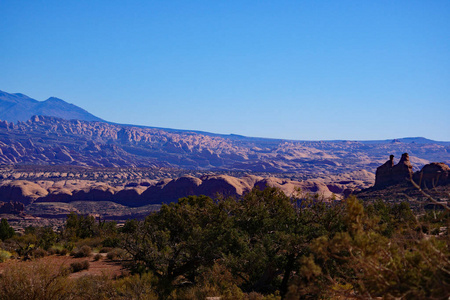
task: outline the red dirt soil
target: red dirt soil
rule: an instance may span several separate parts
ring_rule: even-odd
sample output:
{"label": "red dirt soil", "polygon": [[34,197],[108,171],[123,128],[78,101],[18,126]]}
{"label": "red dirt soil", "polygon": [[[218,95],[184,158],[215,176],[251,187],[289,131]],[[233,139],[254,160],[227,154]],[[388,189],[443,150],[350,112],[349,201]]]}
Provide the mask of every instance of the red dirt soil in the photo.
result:
{"label": "red dirt soil", "polygon": [[[79,272],[73,273],[69,275],[69,278],[77,278],[88,275],[104,276],[108,276],[110,278],[114,278],[118,277],[122,275],[126,275],[128,272],[118,261],[114,261],[108,260],[104,255],[99,261],[94,261],[93,256],[86,258],[74,258],[70,256],[66,256],[50,255],[33,261],[42,262],[51,266],[61,268],[65,267],[69,267],[71,263],[85,261],[83,260],[88,260],[90,265],[88,270],[84,270]],[[0,264],[0,274],[3,273],[4,269],[10,266],[17,264],[26,264],[31,262],[29,261],[24,262],[12,259]]]}

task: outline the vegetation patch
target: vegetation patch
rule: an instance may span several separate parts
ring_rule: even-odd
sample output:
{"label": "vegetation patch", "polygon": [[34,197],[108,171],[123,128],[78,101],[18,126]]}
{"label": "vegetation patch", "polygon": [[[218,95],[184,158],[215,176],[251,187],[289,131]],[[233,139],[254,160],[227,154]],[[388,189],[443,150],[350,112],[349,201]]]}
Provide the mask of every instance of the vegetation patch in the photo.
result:
{"label": "vegetation patch", "polygon": [[88,257],[91,255],[92,251],[91,247],[87,246],[88,245],[84,245],[81,247],[76,249],[71,252],[71,255],[76,258],[84,257]]}
{"label": "vegetation patch", "polygon": [[[365,203],[353,197],[347,199],[328,203],[314,197],[294,198],[274,188],[255,189],[240,198],[212,199],[205,196],[191,196],[161,207],[160,211],[150,214],[142,221],[130,220],[120,228],[113,222],[107,222],[88,216],[70,214],[64,227],[56,231],[48,227],[29,227],[21,234],[14,234],[0,243],[0,259],[18,258],[1,264],[0,299],[28,299],[23,295],[34,294],[39,299],[205,299],[212,297],[223,299],[368,299],[372,298],[429,299],[446,299],[450,293],[450,240],[449,236],[450,214],[445,210],[426,211],[412,210],[407,203],[388,203],[381,201]],[[92,276],[100,267],[115,268],[117,276],[121,265],[130,271],[122,277]],[[100,250],[91,262],[76,257],[91,257],[93,247]],[[55,255],[70,251],[74,258]],[[2,228],[9,228],[5,219]],[[84,270],[88,272],[69,275]],[[101,260],[105,252],[107,259]]]}
{"label": "vegetation patch", "polygon": [[70,266],[72,272],[78,272],[84,270],[88,270],[90,266],[90,264],[88,260],[83,260],[85,261],[71,263]]}

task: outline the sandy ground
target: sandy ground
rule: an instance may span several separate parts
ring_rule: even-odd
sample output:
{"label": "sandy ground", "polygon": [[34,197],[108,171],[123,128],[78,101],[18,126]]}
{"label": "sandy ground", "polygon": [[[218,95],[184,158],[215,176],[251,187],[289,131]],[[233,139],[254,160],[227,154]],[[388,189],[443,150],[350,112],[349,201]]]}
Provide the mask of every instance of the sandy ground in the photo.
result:
{"label": "sandy ground", "polygon": [[[85,260],[89,261],[90,265],[89,269],[74,273],[70,274],[68,278],[77,278],[88,275],[105,275],[112,278],[127,274],[127,270],[123,268],[119,261],[112,261],[107,259],[105,254],[102,259],[94,262],[93,256],[86,258],[74,258],[70,256],[63,256],[53,255],[38,259],[33,261],[37,262],[41,262],[50,265],[50,266],[60,268],[69,267],[71,263],[76,262],[80,262]],[[31,262],[29,261],[24,262],[12,259],[0,264],[0,275],[7,268],[14,265],[19,264],[27,264]]]}

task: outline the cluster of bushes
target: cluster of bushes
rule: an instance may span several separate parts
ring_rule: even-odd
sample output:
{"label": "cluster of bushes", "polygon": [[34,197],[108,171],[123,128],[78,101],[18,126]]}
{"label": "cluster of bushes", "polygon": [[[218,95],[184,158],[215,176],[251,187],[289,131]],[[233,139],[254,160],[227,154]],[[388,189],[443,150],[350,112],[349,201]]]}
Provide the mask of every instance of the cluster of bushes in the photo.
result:
{"label": "cluster of bushes", "polygon": [[[56,232],[48,228],[28,228],[23,236],[8,236],[2,244],[3,251],[20,258],[31,258],[49,254],[65,255],[69,253],[75,257],[92,257],[98,261],[104,256],[110,260],[120,260],[132,275],[117,279],[102,277],[83,277],[75,280],[67,278],[67,272],[36,268],[34,276],[41,276],[48,287],[51,298],[96,299],[201,299],[214,296],[224,299],[314,299],[361,298],[447,299],[450,294],[450,238],[448,231],[450,221],[449,212],[413,213],[406,203],[390,204],[380,201],[365,205],[353,197],[340,202],[327,203],[316,199],[293,199],[274,187],[261,190],[256,189],[238,199],[213,199],[203,196],[191,196],[162,207],[142,221],[130,220],[120,229],[113,223],[96,221],[93,217],[70,214],[62,231]],[[20,268],[7,270],[0,278],[0,286],[4,295],[18,292],[6,284],[12,278],[27,277],[21,273],[33,272]],[[89,268],[89,260],[71,265],[71,273]]]}
{"label": "cluster of bushes", "polygon": [[[90,257],[95,252],[105,251],[105,249],[116,250],[110,247],[116,247],[119,243],[119,230],[115,222],[97,221],[94,217],[90,216],[78,215],[72,212],[68,217],[64,226],[56,231],[49,227],[27,227],[22,235],[17,235],[5,219],[0,222],[0,251],[9,252],[9,257],[12,256],[24,260],[39,258],[49,255],[60,255],[64,256],[69,254],[74,257]],[[0,261],[4,260],[5,254],[1,254]],[[123,254],[121,258],[126,257]]]}
{"label": "cluster of bushes", "polygon": [[[313,299],[346,297],[369,299],[377,297],[415,299],[449,298],[450,294],[450,273],[449,212],[435,212],[430,223],[430,215],[415,215],[406,203],[389,205],[381,201],[365,206],[353,196],[341,202],[326,203],[312,199],[294,200],[275,188],[267,188],[263,191],[255,189],[238,200],[230,199],[213,200],[205,196],[184,198],[175,203],[162,206],[160,211],[150,215],[142,222],[128,221],[123,228],[123,246],[132,257],[132,270],[137,273],[151,272],[157,280],[157,292],[161,299],[169,298],[181,292],[208,290],[212,293],[237,297],[239,293],[286,299]],[[446,229],[434,235],[422,230],[431,224],[435,227]]]}

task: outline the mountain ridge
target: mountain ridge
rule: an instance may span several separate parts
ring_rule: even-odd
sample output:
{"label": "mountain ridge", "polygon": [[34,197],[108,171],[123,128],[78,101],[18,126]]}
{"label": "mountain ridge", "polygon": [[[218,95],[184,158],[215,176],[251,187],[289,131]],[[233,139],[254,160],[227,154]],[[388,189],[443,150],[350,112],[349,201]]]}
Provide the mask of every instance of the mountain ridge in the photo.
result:
{"label": "mountain ridge", "polygon": [[[326,175],[347,172],[357,169],[364,169],[374,173],[376,168],[390,154],[398,156],[405,152],[411,153],[411,161],[418,167],[434,161],[450,163],[450,142],[433,141],[422,137],[409,137],[389,140],[369,141],[352,141],[346,140],[324,141],[306,141],[252,137],[233,134],[218,134],[201,131],[162,128],[147,126],[126,125],[103,121],[80,108],[54,96],[44,101],[38,101],[22,94],[10,94],[0,91],[0,115],[19,111],[23,117],[31,112],[30,107],[37,113],[47,113],[51,116],[34,115],[25,121],[0,121],[0,165],[26,164],[47,165],[73,165],[97,167],[167,167],[185,169],[219,171],[286,173]],[[85,113],[96,120],[81,120],[76,112]]]}
{"label": "mountain ridge", "polygon": [[[287,139],[264,137],[254,137],[231,133],[225,134],[216,133],[200,130],[180,129],[143,125],[129,124],[125,124],[114,122],[104,120],[92,114],[80,107],[59,98],[53,96],[43,101],[39,101],[21,93],[8,93],[0,90],[0,120],[11,122],[26,121],[35,116],[47,116],[60,118],[68,120],[74,120],[95,121],[102,122],[114,125],[141,128],[158,129],[173,132],[190,132],[212,136],[218,136],[238,140],[264,140],[278,142],[282,141],[293,142],[348,142],[375,143],[396,142],[413,143],[429,143],[450,144],[450,141],[439,141],[428,139],[424,137],[406,137],[390,139],[376,140],[333,139],[329,140],[309,140]],[[3,106],[4,102],[14,103],[23,106],[24,101],[35,106],[35,109],[31,115],[26,109],[27,117],[23,117],[19,120],[13,116],[7,116],[8,109],[13,108],[14,104],[5,110]],[[48,108],[49,104],[54,106],[59,104],[60,108]],[[66,109],[66,113],[62,113],[63,109]],[[79,113],[82,113],[81,119]]]}
{"label": "mountain ridge", "polygon": [[[92,114],[80,107],[59,98],[53,96],[43,101],[39,101],[21,93],[10,93],[0,90],[0,120],[11,122],[26,121],[35,116],[48,116],[60,118],[68,120],[75,120],[94,121],[103,122],[114,125],[142,128],[159,129],[174,132],[191,132],[213,136],[218,136],[238,140],[249,140],[247,139],[257,140],[297,142],[318,142],[322,141],[327,142],[354,142],[371,143],[400,142],[429,143],[450,144],[450,141],[439,141],[428,139],[424,137],[407,137],[378,140],[330,139],[332,140],[310,140],[288,139],[265,137],[254,137],[231,133],[227,134],[215,133],[202,130],[180,129],[144,125],[130,124],[124,124],[105,120]],[[25,106],[19,111],[23,116],[18,118],[11,114],[10,110],[14,105]],[[29,111],[28,107],[30,104],[36,108],[32,111]],[[4,102],[13,103],[9,107],[5,107]],[[49,107],[49,104],[61,106],[59,108]]]}
{"label": "mountain ridge", "polygon": [[342,173],[358,169],[363,169],[373,172],[378,165],[384,162],[386,156],[393,154],[399,157],[403,152],[409,152],[414,163],[418,168],[433,161],[450,163],[450,145],[431,142],[427,144],[392,142],[367,143],[352,141],[331,142],[321,141],[292,141],[268,139],[235,138],[225,136],[202,134],[191,131],[170,131],[156,128],[119,125],[95,121],[69,120],[46,116],[35,116],[26,122],[11,123],[0,121],[0,164],[6,165],[17,164],[65,164],[98,167],[171,167],[185,169],[220,171],[258,172],[316,174]]}
{"label": "mountain ridge", "polygon": [[51,97],[43,101],[39,101],[21,93],[17,93],[11,94],[0,90],[0,119],[5,120],[9,122],[26,121],[35,115],[44,115],[58,117],[66,119],[77,119],[89,121],[105,121],[100,118],[88,112],[82,108],[55,97]]}

